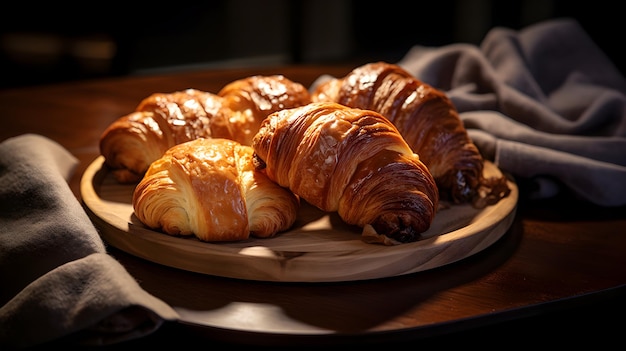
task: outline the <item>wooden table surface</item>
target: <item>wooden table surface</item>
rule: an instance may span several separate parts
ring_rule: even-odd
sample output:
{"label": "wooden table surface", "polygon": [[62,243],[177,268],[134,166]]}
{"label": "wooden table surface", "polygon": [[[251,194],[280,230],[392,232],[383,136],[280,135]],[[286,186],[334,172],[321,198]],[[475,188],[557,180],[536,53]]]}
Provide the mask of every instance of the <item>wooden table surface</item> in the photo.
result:
{"label": "wooden table surface", "polygon": [[[487,249],[459,262],[435,269],[403,276],[368,281],[318,284],[257,282],[209,276],[158,265],[110,247],[110,254],[119,260],[147,291],[182,311],[200,312],[208,315],[209,324],[177,323],[166,324],[152,335],[129,343],[136,346],[158,345],[167,340],[203,341],[218,345],[252,344],[267,347],[345,344],[386,343],[425,345],[444,345],[463,340],[492,343],[500,337],[517,338],[516,343],[532,340],[540,336],[575,340],[587,338],[602,342],[615,338],[624,325],[626,274],[626,208],[601,208],[566,195],[547,200],[532,200],[524,197],[525,183],[519,181],[520,198],[515,219],[510,229],[501,239]],[[81,161],[69,185],[80,200],[79,183],[83,171],[99,154],[98,143],[101,133],[115,119],[132,111],[142,99],[156,92],[171,92],[188,88],[216,92],[228,82],[255,74],[281,74],[308,87],[321,74],[344,76],[356,65],[345,64],[330,66],[294,66],[270,68],[215,70],[93,80],[4,90],[0,91],[0,141],[25,133],[37,133],[57,141]]]}

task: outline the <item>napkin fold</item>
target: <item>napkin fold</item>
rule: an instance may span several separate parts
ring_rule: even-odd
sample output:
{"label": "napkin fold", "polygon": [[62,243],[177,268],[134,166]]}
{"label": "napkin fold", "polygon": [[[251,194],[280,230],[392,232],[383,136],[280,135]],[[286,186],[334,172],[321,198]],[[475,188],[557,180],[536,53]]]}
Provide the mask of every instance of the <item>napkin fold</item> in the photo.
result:
{"label": "napkin fold", "polygon": [[36,134],[25,134],[0,142],[0,283],[0,348],[24,348],[59,339],[82,345],[105,345],[144,336],[158,329],[165,320],[175,320],[179,316],[170,306],[143,290],[119,262],[106,253],[106,248],[86,213],[66,183],[77,164],[77,159],[55,141]]}
{"label": "napkin fold", "polygon": [[397,63],[422,81],[445,91],[457,108],[470,136],[485,157],[513,176],[535,185],[530,193],[520,195],[532,198],[548,198],[566,190],[585,200],[601,206],[626,206],[626,80],[617,68],[592,40],[575,19],[559,18],[538,23],[517,31],[502,27],[495,27],[489,31],[479,46],[461,43],[438,47],[415,46]]}

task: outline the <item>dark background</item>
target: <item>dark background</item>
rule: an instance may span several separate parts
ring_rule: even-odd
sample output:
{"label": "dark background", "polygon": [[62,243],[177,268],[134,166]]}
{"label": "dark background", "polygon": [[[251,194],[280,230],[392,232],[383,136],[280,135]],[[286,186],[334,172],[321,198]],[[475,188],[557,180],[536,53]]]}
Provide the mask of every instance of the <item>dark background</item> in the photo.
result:
{"label": "dark background", "polygon": [[310,63],[361,62],[377,60],[399,61],[413,45],[439,46],[459,42],[480,44],[488,30],[496,26],[518,29],[550,18],[569,17],[577,19],[590,36],[624,74],[625,55],[622,49],[624,29],[624,19],[615,2],[604,1],[580,2],[553,0],[455,0],[421,1],[391,0],[375,1],[339,0],[216,0],[193,2],[128,2],[121,4],[91,2],[71,5],[58,2],[39,4],[24,1],[12,3],[11,10],[4,9],[0,26],[0,88],[6,88],[101,77],[146,74],[208,68]]}

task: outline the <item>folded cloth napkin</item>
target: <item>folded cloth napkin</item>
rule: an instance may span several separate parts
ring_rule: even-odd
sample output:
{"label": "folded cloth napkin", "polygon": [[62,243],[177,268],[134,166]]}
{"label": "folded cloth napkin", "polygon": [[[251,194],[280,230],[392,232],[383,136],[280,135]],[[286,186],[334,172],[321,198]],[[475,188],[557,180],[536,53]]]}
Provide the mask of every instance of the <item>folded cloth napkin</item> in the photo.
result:
{"label": "folded cloth napkin", "polygon": [[177,319],[177,314],[170,306],[143,290],[118,261],[106,253],[105,246],[84,210],[66,183],[77,164],[77,159],[57,143],[40,135],[25,134],[0,142],[0,283],[0,349],[29,347],[60,339],[83,345],[105,345],[144,336],[156,330],[164,321]]}
{"label": "folded cloth napkin", "polygon": [[585,200],[601,206],[626,206],[626,80],[616,67],[573,18],[559,18],[538,23],[517,31],[497,26],[489,31],[479,47],[461,43],[438,47],[413,46],[398,64],[422,81],[445,91],[455,104],[471,137],[484,156],[509,173],[536,186],[531,194],[521,194],[533,198],[546,198],[566,190]]}

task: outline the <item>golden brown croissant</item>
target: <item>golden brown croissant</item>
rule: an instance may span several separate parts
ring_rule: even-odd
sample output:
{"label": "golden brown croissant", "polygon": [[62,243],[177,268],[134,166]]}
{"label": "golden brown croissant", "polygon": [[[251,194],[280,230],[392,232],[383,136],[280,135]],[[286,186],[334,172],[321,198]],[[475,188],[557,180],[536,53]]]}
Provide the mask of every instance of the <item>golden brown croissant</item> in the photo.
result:
{"label": "golden brown croissant", "polygon": [[487,179],[483,176],[484,159],[468,135],[455,107],[447,96],[441,91],[418,80],[399,66],[383,62],[374,62],[356,68],[345,77],[330,80],[318,86],[312,94],[312,101],[332,101],[351,107],[374,110],[391,120],[414,151],[427,166],[435,179],[440,193],[440,199],[457,203],[472,202],[477,208],[496,202],[510,192],[504,177]]}
{"label": "golden brown croissant", "polygon": [[253,141],[255,156],[259,169],[263,169],[268,177],[280,185],[290,189],[301,198],[324,211],[337,212],[346,223],[363,227],[363,241],[383,243],[388,245],[415,241],[430,227],[438,205],[438,194],[435,182],[427,168],[405,142],[393,124],[377,112],[351,108],[335,103],[313,103],[300,107],[279,111],[268,116],[263,122]]}
{"label": "golden brown croissant", "polygon": [[171,235],[194,236],[203,241],[234,241],[247,239],[251,236],[262,238],[272,237],[292,226],[295,221],[299,206],[299,199],[290,191],[271,181],[263,172],[256,170],[253,160],[253,148],[231,140],[220,138],[201,138],[176,145],[167,151],[158,159],[152,163],[134,190],[132,202],[136,217],[145,225]]}
{"label": "golden brown croissant", "polygon": [[310,102],[310,95],[305,87],[280,75],[271,76],[252,76],[229,83],[216,94],[190,89],[169,93],[155,93],[141,101],[135,111],[114,121],[102,134],[100,140],[100,151],[117,181],[124,183],[138,182],[150,164],[172,146],[201,137],[205,138],[212,137],[231,139],[245,145],[249,145],[261,122],[268,114],[286,108],[299,106]]}

